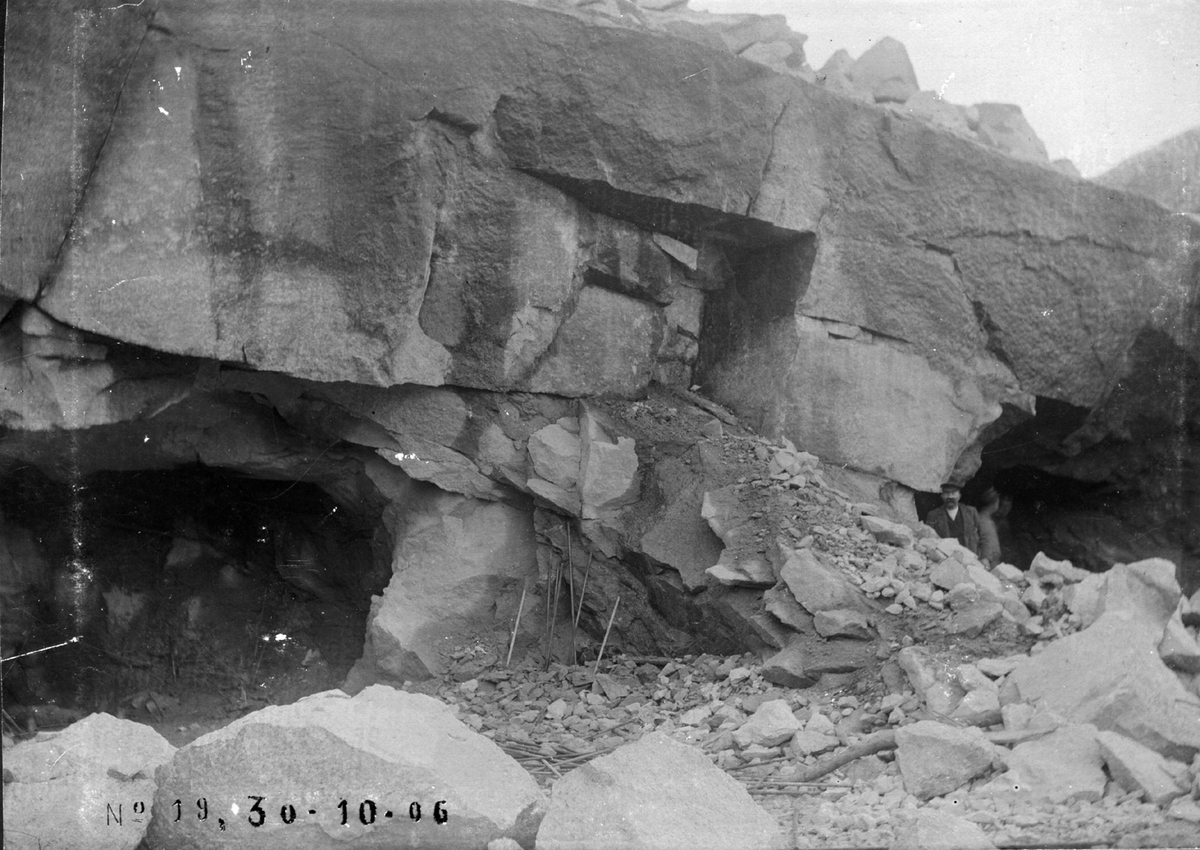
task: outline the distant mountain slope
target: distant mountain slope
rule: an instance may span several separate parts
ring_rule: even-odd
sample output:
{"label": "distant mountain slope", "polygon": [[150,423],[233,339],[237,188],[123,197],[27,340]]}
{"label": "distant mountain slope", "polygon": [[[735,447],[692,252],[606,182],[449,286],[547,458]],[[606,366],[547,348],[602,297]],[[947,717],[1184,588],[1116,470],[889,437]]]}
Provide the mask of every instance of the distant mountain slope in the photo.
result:
{"label": "distant mountain slope", "polygon": [[1095,183],[1151,198],[1169,209],[1200,214],[1200,126],[1172,138],[1148,150],[1131,157],[1094,179]]}

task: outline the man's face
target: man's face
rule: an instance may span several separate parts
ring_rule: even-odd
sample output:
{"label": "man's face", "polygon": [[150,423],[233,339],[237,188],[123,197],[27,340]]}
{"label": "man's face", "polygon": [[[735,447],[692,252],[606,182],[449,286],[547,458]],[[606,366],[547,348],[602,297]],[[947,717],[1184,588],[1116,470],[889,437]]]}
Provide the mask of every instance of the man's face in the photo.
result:
{"label": "man's face", "polygon": [[944,490],[942,493],[943,504],[948,508],[956,508],[959,504],[961,496],[961,491],[954,489]]}

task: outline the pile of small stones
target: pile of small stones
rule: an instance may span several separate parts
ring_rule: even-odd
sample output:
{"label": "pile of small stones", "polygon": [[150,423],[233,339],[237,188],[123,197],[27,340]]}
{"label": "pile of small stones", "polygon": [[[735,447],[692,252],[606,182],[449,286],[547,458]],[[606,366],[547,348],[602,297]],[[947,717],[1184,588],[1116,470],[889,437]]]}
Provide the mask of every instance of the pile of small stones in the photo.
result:
{"label": "pile of small stones", "polygon": [[[472,659],[490,652],[479,646],[456,649],[458,675],[471,670],[472,678],[456,682],[454,669],[434,694],[455,707],[461,720],[504,748],[547,788],[561,775],[650,731],[664,732],[707,753],[714,763],[743,783],[754,798],[775,816],[795,847],[886,847],[893,841],[895,814],[925,806],[944,808],[979,825],[996,845],[1189,846],[1200,842],[1200,825],[1176,818],[1109,783],[1109,793],[1099,801],[1057,804],[983,788],[988,776],[950,795],[922,802],[906,792],[891,752],[863,758],[814,782],[799,781],[800,774],[822,756],[875,731],[924,717],[918,697],[909,693],[873,698],[842,688],[778,689],[763,679],[753,656],[660,658],[619,657],[594,676],[592,669],[554,664],[544,671],[533,659],[508,669],[497,665],[480,672]],[[783,699],[800,722],[803,732],[784,744],[771,746],[734,735],[752,714],[767,701]]]}

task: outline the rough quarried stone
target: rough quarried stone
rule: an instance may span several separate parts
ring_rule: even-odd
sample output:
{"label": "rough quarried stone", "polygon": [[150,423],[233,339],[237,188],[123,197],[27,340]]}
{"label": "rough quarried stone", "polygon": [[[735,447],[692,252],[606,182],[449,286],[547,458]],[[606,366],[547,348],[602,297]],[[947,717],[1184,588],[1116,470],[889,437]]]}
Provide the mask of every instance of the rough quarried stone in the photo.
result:
{"label": "rough quarried stone", "polygon": [[843,637],[854,639],[869,640],[874,637],[874,633],[868,620],[860,611],[840,609],[835,610],[817,612],[814,616],[814,625],[818,634],[826,638]]}
{"label": "rough quarried stone", "polygon": [[1162,639],[1158,645],[1159,655],[1167,665],[1174,669],[1193,674],[1200,673],[1200,648],[1192,632],[1184,626],[1181,613],[1184,602],[1182,600],[1180,606],[1167,622]]}
{"label": "rough quarried stone", "polygon": [[927,799],[953,791],[990,768],[997,754],[996,749],[978,728],[970,727],[954,727],[931,721],[920,721],[896,730],[897,757],[906,790],[920,799]]}
{"label": "rough quarried stone", "polygon": [[718,847],[777,850],[786,845],[773,818],[752,800],[743,786],[714,765],[702,752],[659,733],[649,733],[636,742],[592,761],[556,781],[549,808],[537,836],[537,850],[673,850],[680,847]]}
{"label": "rough quarried stone", "polygon": [[920,90],[913,67],[903,44],[890,36],[881,39],[859,57],[848,69],[848,77],[857,85],[871,92],[876,102],[903,102]]}
{"label": "rough quarried stone", "polygon": [[991,624],[1000,618],[1005,610],[1000,604],[980,599],[955,611],[947,630],[950,634],[961,634],[967,637],[975,637]]}
{"label": "rough quarried stone", "polygon": [[799,549],[788,558],[781,571],[781,577],[799,603],[811,613],[841,609],[868,611],[868,607],[860,591],[837,570],[823,563],[817,554],[809,549]]}
{"label": "rough quarried stone", "polygon": [[974,104],[980,118],[976,132],[981,141],[1016,158],[1045,163],[1049,161],[1045,147],[1025,118],[1020,107],[1012,104],[990,103]]}
{"label": "rough quarried stone", "polygon": [[817,755],[835,749],[841,745],[838,739],[830,735],[806,729],[795,733],[788,745],[789,749],[800,757],[811,755]]}
{"label": "rough quarried stone", "polygon": [[1021,790],[1055,803],[1073,802],[1078,800],[1097,801],[1103,796],[1107,782],[1095,726],[1088,724],[1069,724],[1039,739],[1018,744],[1005,759],[1009,769],[1015,773]]}
{"label": "rough quarried stone", "polygon": [[[232,847],[290,848],[327,847],[332,842],[419,846],[428,840],[454,846],[482,846],[492,839],[506,836],[531,846],[546,803],[534,780],[494,743],[457,720],[448,706],[430,697],[374,685],[352,698],[340,691],[324,691],[287,706],[273,706],[254,712],[183,747],[159,773],[155,812],[169,812],[174,799],[208,798],[211,818],[226,817],[227,829],[221,832],[210,822],[157,816],[146,839],[150,847]],[[376,803],[376,822],[364,826],[355,810],[367,799]],[[264,796],[262,826],[251,826],[253,796]],[[298,812],[294,823],[284,824],[279,806],[293,804]],[[445,824],[434,823],[434,809],[440,799],[449,817]],[[420,803],[423,816],[419,822],[408,817],[411,802]],[[343,825],[339,800],[351,800],[348,821]]]}
{"label": "rough quarried stone", "polygon": [[863,527],[876,538],[879,542],[911,549],[915,542],[915,536],[912,530],[906,525],[890,521],[879,517],[864,515],[861,519]]}
{"label": "rough quarried stone", "polygon": [[764,661],[760,674],[768,681],[783,687],[796,688],[808,687],[816,683],[821,674],[810,670],[806,664],[806,653],[804,647],[795,641]]}
{"label": "rough quarried stone", "polygon": [[579,478],[579,488],[584,519],[594,519],[607,517],[620,508],[637,500],[639,494],[638,471],[638,459],[633,438],[621,436],[614,441],[587,408],[580,418],[581,440],[581,458]]}
{"label": "rough quarried stone", "polygon": [[1186,773],[1186,765],[1178,762],[1172,763],[1147,747],[1114,732],[1102,731],[1096,736],[1100,752],[1114,779],[1122,789],[1128,792],[1137,791],[1143,792],[1148,800],[1159,806],[1169,805],[1173,800],[1186,794],[1183,780]]}
{"label": "rough quarried stone", "polygon": [[765,702],[733,733],[734,741],[743,748],[755,744],[770,747],[778,746],[785,743],[801,728],[801,724],[795,717],[786,700],[778,699]]}
{"label": "rough quarried stone", "polygon": [[1177,608],[1182,594],[1175,576],[1175,565],[1164,559],[1157,558],[1137,562],[1129,565],[1117,564],[1108,571],[1100,598],[1100,613],[1126,612],[1135,619],[1160,630],[1164,629]]}
{"label": "rough quarried stone", "polygon": [[929,709],[940,714],[948,715],[955,709],[966,693],[947,664],[932,657],[928,651],[920,647],[914,646],[902,648],[896,657],[897,661],[915,692],[924,698]]}
{"label": "rough quarried stone", "polygon": [[[1107,581],[1108,573],[1090,574],[1080,582],[1063,588],[1062,597],[1069,611],[1080,616],[1081,625],[1085,628],[1093,624],[1103,611],[1102,601]],[[1044,592],[1041,598],[1045,598]]]}
{"label": "rough quarried stone", "polygon": [[1170,757],[1188,761],[1200,747],[1200,729],[1195,722],[1200,702],[1163,663],[1156,648],[1162,631],[1118,613],[1107,613],[1087,629],[1051,643],[1042,652],[1019,664],[1007,680],[1017,688],[1021,698],[1040,710],[1057,713],[1069,721],[1094,724],[1101,729],[1118,732]]}
{"label": "rough quarried stone", "polygon": [[367,630],[367,652],[377,672],[395,681],[424,679],[442,673],[442,638],[471,629],[488,628],[515,615],[523,583],[537,575],[536,544],[530,512],[499,503],[484,502],[431,491],[406,518],[406,531],[394,554],[393,577],[382,595],[373,599]]}
{"label": "rough quarried stone", "polygon": [[970,583],[970,575],[967,571],[965,566],[956,559],[947,559],[940,562],[931,568],[929,576],[931,582],[944,590],[950,590],[961,584]]}
{"label": "rough quarried stone", "polygon": [[551,424],[530,435],[528,442],[528,450],[535,473],[541,478],[565,490],[571,490],[576,486],[580,464],[580,438],[578,433],[572,433],[558,424]]}
{"label": "rough quarried stone", "polygon": [[1069,560],[1056,561],[1046,556],[1043,552],[1039,552],[1034,558],[1030,565],[1029,574],[1039,580],[1044,580],[1051,576],[1060,576],[1064,582],[1071,583],[1080,582],[1092,574],[1087,571],[1073,566]]}
{"label": "rough quarried stone", "polygon": [[993,850],[996,846],[976,823],[948,812],[931,808],[925,808],[898,816],[895,839],[890,846],[891,850]]}
{"label": "rough quarried stone", "polygon": [[[102,713],[90,715],[57,733],[43,733],[36,738],[4,749],[4,845],[15,849],[88,847],[103,850],[131,850],[140,843],[150,822],[151,804],[155,796],[155,769],[170,761],[176,750],[151,727]],[[111,806],[118,824],[114,825],[105,805]],[[145,811],[134,811],[134,803],[142,802]]]}

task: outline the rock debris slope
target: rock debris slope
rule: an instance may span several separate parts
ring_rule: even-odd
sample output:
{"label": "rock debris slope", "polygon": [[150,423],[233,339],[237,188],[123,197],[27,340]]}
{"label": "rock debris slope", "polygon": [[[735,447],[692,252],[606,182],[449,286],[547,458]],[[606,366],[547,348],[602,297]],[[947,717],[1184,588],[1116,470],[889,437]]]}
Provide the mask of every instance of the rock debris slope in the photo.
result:
{"label": "rock debris slope", "polygon": [[[71,3],[13,3],[6,57],[0,309],[0,476],[29,468],[86,493],[98,476],[198,466],[232,476],[309,484],[372,522],[370,564],[327,564],[307,586],[357,589],[365,623],[361,656],[338,691],[263,709],[181,749],[159,770],[150,846],[213,846],[212,833],[173,833],[164,813],[205,775],[253,796],[256,781],[291,790],[356,781],[363,801],[397,775],[445,790],[453,840],[488,847],[666,846],[678,829],[763,846],[997,845],[1056,841],[1195,842],[1200,661],[1192,455],[1198,224],[1145,199],[1079,180],[1053,166],[1016,106],[954,106],[923,90],[901,44],[886,38],[857,60],[840,54],[815,73],[782,16],[706,16],[679,2],[521,3],[469,0],[157,2],[88,8]],[[919,523],[919,503],[944,480],[1012,470],[1069,481],[1102,501],[1035,540],[1095,537],[1074,564],[1057,547],[1013,564],[989,565]],[[64,572],[25,525],[4,519],[4,603],[46,592]],[[271,811],[273,845],[353,838],[350,846],[387,846],[398,824],[343,828],[335,800],[295,830]],[[401,743],[366,740],[362,731],[412,713],[434,755],[412,766]],[[694,810],[692,774],[709,797],[737,801],[737,818],[717,824]],[[122,600],[162,585],[158,571],[141,587],[105,574],[93,594]],[[662,813],[619,790],[623,776],[636,787],[662,786]],[[36,775],[14,771],[4,797],[30,799]],[[491,764],[492,785],[473,786],[470,752]],[[72,108],[40,93],[71,80]],[[1043,493],[1028,503],[1045,518],[1061,507]],[[11,750],[36,761],[40,738]],[[449,711],[402,690],[436,693]]]}

